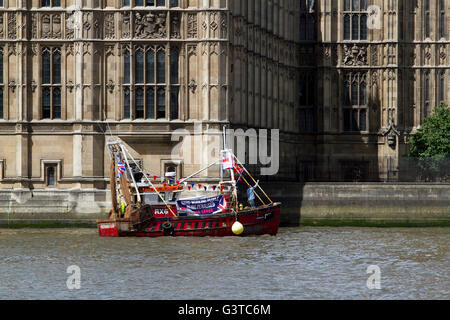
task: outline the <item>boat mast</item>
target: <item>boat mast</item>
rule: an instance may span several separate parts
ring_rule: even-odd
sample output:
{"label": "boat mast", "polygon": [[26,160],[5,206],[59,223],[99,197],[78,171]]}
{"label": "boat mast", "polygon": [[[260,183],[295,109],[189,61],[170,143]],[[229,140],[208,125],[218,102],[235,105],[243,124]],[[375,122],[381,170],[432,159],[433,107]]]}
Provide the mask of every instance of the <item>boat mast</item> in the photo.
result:
{"label": "boat mast", "polygon": [[123,145],[120,144],[120,148],[124,156],[128,171],[130,175],[134,185],[136,191],[138,203],[140,204],[141,202],[141,198],[137,184],[137,182],[136,182],[130,165],[125,151],[124,150]]}
{"label": "boat mast", "polygon": [[[236,183],[233,167],[230,171],[231,179],[232,193],[232,197],[234,204],[235,209],[237,210],[238,208],[238,201]],[[234,157],[234,155],[231,149],[228,149],[226,142],[226,126],[224,126],[223,129],[223,150],[221,153],[222,160],[224,155],[227,157],[232,154],[232,160]],[[221,167],[220,171],[221,175],[221,185],[223,182],[223,172]],[[222,166],[223,165],[223,161],[221,165]]]}

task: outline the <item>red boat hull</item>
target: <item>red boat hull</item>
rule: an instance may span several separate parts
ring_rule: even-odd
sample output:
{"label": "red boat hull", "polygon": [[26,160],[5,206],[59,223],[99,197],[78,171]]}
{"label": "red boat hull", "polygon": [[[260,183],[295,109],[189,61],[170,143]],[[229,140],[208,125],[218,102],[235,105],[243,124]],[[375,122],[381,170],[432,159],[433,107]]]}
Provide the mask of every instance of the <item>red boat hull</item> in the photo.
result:
{"label": "red boat hull", "polygon": [[[235,236],[232,231],[232,225],[236,220],[236,216],[233,212],[228,214],[222,214],[202,216],[192,216],[172,218],[154,218],[146,227],[141,230],[133,230],[132,226],[129,222],[108,220],[102,221],[98,221],[98,227],[99,235],[103,237],[161,237],[165,236],[182,237],[218,237]],[[274,204],[269,206],[265,206],[240,212],[236,215],[238,220],[244,227],[244,232],[239,236],[262,235],[277,235],[280,221],[280,204]],[[169,229],[167,222],[171,223]]]}

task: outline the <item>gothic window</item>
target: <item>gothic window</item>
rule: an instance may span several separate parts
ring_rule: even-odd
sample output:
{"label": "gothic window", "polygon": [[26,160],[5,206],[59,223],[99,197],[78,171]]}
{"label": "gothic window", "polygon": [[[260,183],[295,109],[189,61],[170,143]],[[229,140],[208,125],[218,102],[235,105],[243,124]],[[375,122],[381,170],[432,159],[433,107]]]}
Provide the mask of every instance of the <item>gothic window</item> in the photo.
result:
{"label": "gothic window", "polygon": [[446,36],[446,26],[445,19],[446,21],[445,12],[445,2],[446,1],[442,0],[440,2],[440,36],[441,38],[445,38]]}
{"label": "gothic window", "polygon": [[131,103],[130,88],[128,87],[124,87],[124,113],[123,118],[128,119],[129,119],[131,115],[130,111],[131,107]]}
{"label": "gothic window", "polygon": [[316,3],[312,0],[301,0],[300,3],[300,40],[305,41],[314,41],[316,37],[315,31],[315,27],[314,3]]}
{"label": "gothic window", "polygon": [[42,76],[41,80],[42,94],[41,106],[42,114],[42,119],[61,119],[61,53],[59,48],[44,48],[42,52]]}
{"label": "gothic window", "polygon": [[3,62],[3,52],[4,51],[0,50],[0,120],[4,118],[4,102],[3,98],[4,94],[4,87]]}
{"label": "gothic window", "polygon": [[367,91],[366,74],[360,73],[351,73],[344,76],[343,91],[343,123],[344,131],[351,132],[364,132],[368,131],[368,106]]}
{"label": "gothic window", "polygon": [[308,71],[306,72],[302,72],[299,79],[299,102],[300,110],[299,108],[300,126],[300,132],[305,133],[310,133],[314,132],[315,128],[315,111],[314,107],[315,103],[315,86],[314,88],[315,79],[313,71]]}
{"label": "gothic window", "polygon": [[430,0],[425,0],[425,23],[425,38],[429,38],[430,36]]}
{"label": "gothic window", "polygon": [[170,92],[170,119],[179,119],[179,52],[177,48],[173,47],[170,54],[170,85],[171,83]]}
{"label": "gothic window", "polygon": [[174,120],[179,118],[179,104],[178,100],[179,84],[179,55],[177,47],[170,48],[170,53],[164,47],[147,45],[141,45],[134,48],[134,55],[127,49],[124,54],[124,78],[123,105],[124,109],[123,116],[126,119],[167,119]]}
{"label": "gothic window", "polygon": [[[165,7],[166,5],[166,0],[124,0],[123,4],[125,5],[123,6],[130,6],[131,2],[135,7]],[[173,7],[177,6],[178,1],[176,0],[169,0],[170,2],[171,8],[174,3]]]}
{"label": "gothic window", "polygon": [[344,40],[367,40],[367,0],[344,0],[344,15],[343,19],[344,23]]}
{"label": "gothic window", "polygon": [[427,73],[425,74],[424,87],[424,109],[424,113],[425,117],[428,117],[430,114],[430,77],[429,73]]}
{"label": "gothic window", "polygon": [[446,92],[445,85],[445,71],[442,71],[440,75],[440,80],[439,78],[440,86],[440,103],[445,103],[445,96]]}
{"label": "gothic window", "polygon": [[60,7],[61,5],[61,1],[59,0],[41,0],[41,7]]}

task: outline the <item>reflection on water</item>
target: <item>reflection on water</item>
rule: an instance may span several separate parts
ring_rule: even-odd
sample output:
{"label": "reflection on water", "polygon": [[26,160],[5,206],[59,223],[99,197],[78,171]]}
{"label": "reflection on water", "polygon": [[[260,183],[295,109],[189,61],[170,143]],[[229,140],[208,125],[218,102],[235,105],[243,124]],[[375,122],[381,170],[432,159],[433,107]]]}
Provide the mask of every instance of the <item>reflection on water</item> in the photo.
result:
{"label": "reflection on water", "polygon": [[[449,248],[450,228],[397,228],[393,229],[349,228],[286,228],[276,237],[267,236],[244,238],[100,238],[95,229],[26,229],[16,230],[0,229],[0,299],[233,299],[446,299],[450,299],[450,284],[449,280],[450,260]],[[381,290],[369,290],[365,284],[369,276],[366,272],[368,265],[378,265],[381,270]],[[70,265],[78,265],[81,269],[81,290],[67,290],[66,282],[69,275],[66,271]]]}

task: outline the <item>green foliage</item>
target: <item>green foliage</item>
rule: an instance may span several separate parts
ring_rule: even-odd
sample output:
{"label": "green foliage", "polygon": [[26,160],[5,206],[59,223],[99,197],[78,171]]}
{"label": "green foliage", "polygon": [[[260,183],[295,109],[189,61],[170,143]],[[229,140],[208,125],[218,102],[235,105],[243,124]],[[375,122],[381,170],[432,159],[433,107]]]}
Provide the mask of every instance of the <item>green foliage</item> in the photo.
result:
{"label": "green foliage", "polygon": [[436,158],[434,159],[450,158],[450,108],[444,104],[439,105],[441,106],[436,107],[432,115],[426,118],[424,123],[414,136],[412,136],[408,142],[409,148],[409,157],[426,158]]}
{"label": "green foliage", "polygon": [[424,123],[420,128],[415,135],[410,138],[408,142],[409,150],[409,157],[413,157],[418,159],[418,165],[425,171],[434,173],[439,172],[443,173],[442,170],[447,167],[450,160],[450,110],[449,106],[445,104],[441,104],[440,106],[436,107],[431,115],[425,119]]}

